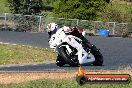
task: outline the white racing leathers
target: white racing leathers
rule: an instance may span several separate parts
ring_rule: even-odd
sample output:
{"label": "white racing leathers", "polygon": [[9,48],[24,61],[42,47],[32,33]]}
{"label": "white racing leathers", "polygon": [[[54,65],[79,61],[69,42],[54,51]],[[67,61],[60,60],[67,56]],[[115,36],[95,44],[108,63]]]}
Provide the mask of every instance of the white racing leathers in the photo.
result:
{"label": "white racing leathers", "polygon": [[[78,38],[74,36],[67,36],[65,39],[66,42],[73,47],[77,49],[78,52],[77,52],[79,63],[79,64],[83,65],[84,64],[90,64],[94,62],[95,60],[95,58],[90,52],[88,53],[83,49],[82,44],[77,42],[75,39],[75,38],[79,40],[79,38]],[[81,41],[82,40],[80,40],[80,41]]]}
{"label": "white racing leathers", "polygon": [[[50,44],[50,48],[55,47],[63,42],[66,42],[73,47],[77,49],[77,51],[78,51],[76,55],[78,55],[79,64],[82,65],[93,63],[95,60],[95,58],[90,52],[88,53],[83,49],[81,41],[83,41],[77,37],[70,35],[66,35],[64,31],[62,30],[64,29],[60,29],[56,32],[57,33],[52,36],[51,37],[51,38],[49,42]],[[79,42],[75,41],[77,40],[81,42]]]}

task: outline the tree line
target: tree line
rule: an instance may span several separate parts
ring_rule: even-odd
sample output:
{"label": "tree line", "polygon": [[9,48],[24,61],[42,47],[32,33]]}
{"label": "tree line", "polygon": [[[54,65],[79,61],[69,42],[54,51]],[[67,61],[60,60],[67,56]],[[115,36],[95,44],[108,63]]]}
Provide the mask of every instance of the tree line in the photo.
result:
{"label": "tree line", "polygon": [[[132,19],[131,19],[126,19],[129,18],[128,14],[127,17],[124,15],[122,16],[118,11],[111,9],[112,5],[110,8],[111,3],[110,0],[7,0],[9,4],[10,9],[12,13],[19,14],[38,15],[42,13],[43,12],[51,12],[51,15],[55,17],[68,18],[77,19],[92,20],[96,20],[105,19],[109,21],[125,21],[127,20],[132,21]],[[131,14],[132,12],[132,8],[131,10],[130,13]],[[121,19],[125,19],[125,20],[119,20]],[[108,7],[109,4],[109,9]],[[130,16],[130,18],[131,18],[131,15]],[[114,17],[111,17],[112,16]],[[118,17],[115,17],[116,16]]]}

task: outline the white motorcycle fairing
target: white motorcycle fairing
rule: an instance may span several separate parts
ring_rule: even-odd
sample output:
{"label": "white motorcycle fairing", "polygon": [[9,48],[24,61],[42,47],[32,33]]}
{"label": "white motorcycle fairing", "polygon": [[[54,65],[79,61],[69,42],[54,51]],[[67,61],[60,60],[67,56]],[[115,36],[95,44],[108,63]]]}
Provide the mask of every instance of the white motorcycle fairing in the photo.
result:
{"label": "white motorcycle fairing", "polygon": [[[64,40],[62,42],[67,42],[69,45],[71,45],[72,47],[76,48],[78,52],[77,52],[77,55],[78,55],[78,60],[80,65],[88,64],[87,65],[93,63],[95,61],[95,57],[89,52],[88,54],[83,48],[81,43],[82,43],[82,40],[74,36],[71,35],[67,35],[67,37],[64,38]],[[80,43],[77,42],[76,40],[80,41]],[[75,39],[77,39],[75,40]],[[71,53],[69,52],[69,53]]]}
{"label": "white motorcycle fairing", "polygon": [[[82,40],[79,38],[72,35],[66,35],[66,34],[63,30],[63,28],[61,28],[55,33],[57,34],[52,35],[50,41],[49,40],[50,48],[54,48],[55,50],[56,46],[61,45],[61,46],[65,46],[69,54],[72,52],[72,51],[69,46],[70,45],[73,47],[77,49],[77,51],[76,55],[78,55],[78,60],[80,65],[84,65],[88,64],[86,65],[93,63],[95,61],[95,57],[89,52],[87,52],[83,49],[82,44]],[[65,42],[69,44],[69,45],[62,45],[64,44],[61,44]]]}

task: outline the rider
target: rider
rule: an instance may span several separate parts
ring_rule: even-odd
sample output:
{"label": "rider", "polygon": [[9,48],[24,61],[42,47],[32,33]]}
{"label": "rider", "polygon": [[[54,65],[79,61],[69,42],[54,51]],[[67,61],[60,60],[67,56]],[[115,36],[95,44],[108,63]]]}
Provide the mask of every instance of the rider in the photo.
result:
{"label": "rider", "polygon": [[52,35],[56,33],[58,29],[58,25],[55,23],[49,23],[47,27],[48,35],[49,33],[49,37],[50,39]]}
{"label": "rider", "polygon": [[[66,32],[64,33],[68,33],[81,39],[82,40],[82,44],[80,44],[76,41],[74,40],[71,42],[69,42],[71,46],[72,46],[78,50],[78,59],[80,64],[82,64],[86,62],[89,62],[90,63],[94,61],[94,59],[90,58],[89,57],[89,61],[87,57],[88,55],[87,51],[82,48],[86,46],[84,45],[88,45],[85,43],[88,43],[88,41],[82,34],[83,31],[81,31],[83,30],[78,27],[71,27],[65,26],[63,27],[61,28]],[[49,27],[48,31],[49,29],[48,33],[51,38],[51,36],[55,38],[54,39],[57,39],[55,37],[57,36],[53,35],[54,34],[56,33],[58,29],[58,25],[54,23],[50,23],[49,26]],[[74,41],[74,45],[73,43]],[[53,44],[54,46],[54,43]]]}
{"label": "rider", "polygon": [[77,37],[81,39],[82,40],[82,44],[80,44],[75,40],[73,39],[71,43],[69,40],[69,44],[73,47],[77,49],[78,53],[78,59],[80,64],[89,63],[91,63],[95,61],[95,57],[94,59],[92,54],[91,57],[93,58],[89,58],[87,57],[89,54],[87,50],[85,49],[88,49],[84,47],[87,47],[87,43],[89,43],[87,39],[82,35],[83,30],[78,27],[70,27],[64,26],[63,28],[65,32],[69,34]]}
{"label": "rider", "polygon": [[[63,28],[65,32],[70,33],[72,33],[70,34],[78,37],[81,38],[80,35],[86,36],[85,35],[85,31],[83,31],[83,29],[79,27],[76,26],[72,27],[64,26]],[[49,23],[47,27],[49,36],[49,38],[54,34],[56,33],[58,29],[58,25],[55,23]],[[82,40],[83,40],[83,39],[82,38]]]}
{"label": "rider", "polygon": [[77,37],[81,39],[83,44],[88,44],[86,43],[90,44],[90,42],[84,37],[85,35],[85,31],[83,31],[83,29],[79,27],[76,26],[72,27],[67,27],[67,29],[64,25],[64,29],[67,33],[71,33],[70,34]]}
{"label": "rider", "polygon": [[[85,31],[83,31],[83,29],[77,26],[72,27],[64,26],[62,27],[66,33],[70,33],[72,35],[77,37],[81,39],[82,41],[83,46],[85,47],[86,44],[90,44],[90,42],[84,37],[85,35]],[[52,35],[56,33],[58,29],[58,25],[55,23],[51,23],[50,24],[49,23],[47,27],[48,31],[49,37],[50,39]]]}

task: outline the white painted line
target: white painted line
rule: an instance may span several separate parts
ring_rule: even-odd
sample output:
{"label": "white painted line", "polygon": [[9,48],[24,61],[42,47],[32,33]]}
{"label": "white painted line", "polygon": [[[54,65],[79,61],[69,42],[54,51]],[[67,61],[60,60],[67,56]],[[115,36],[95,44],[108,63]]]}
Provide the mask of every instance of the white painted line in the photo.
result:
{"label": "white painted line", "polygon": [[39,47],[35,47],[33,48],[37,48]]}
{"label": "white painted line", "polygon": [[11,43],[3,43],[9,45]]}
{"label": "white painted line", "polygon": [[21,45],[24,46],[26,45]]}
{"label": "white painted line", "polygon": [[35,65],[39,65],[37,64],[32,64]]}
{"label": "white painted line", "polygon": [[18,45],[16,44],[11,44],[14,45]]}
{"label": "white painted line", "polygon": [[[8,43],[0,42],[0,44],[11,45],[16,46],[20,44],[11,43]],[[34,46],[23,45],[19,45],[22,46],[26,46],[32,48]]]}

